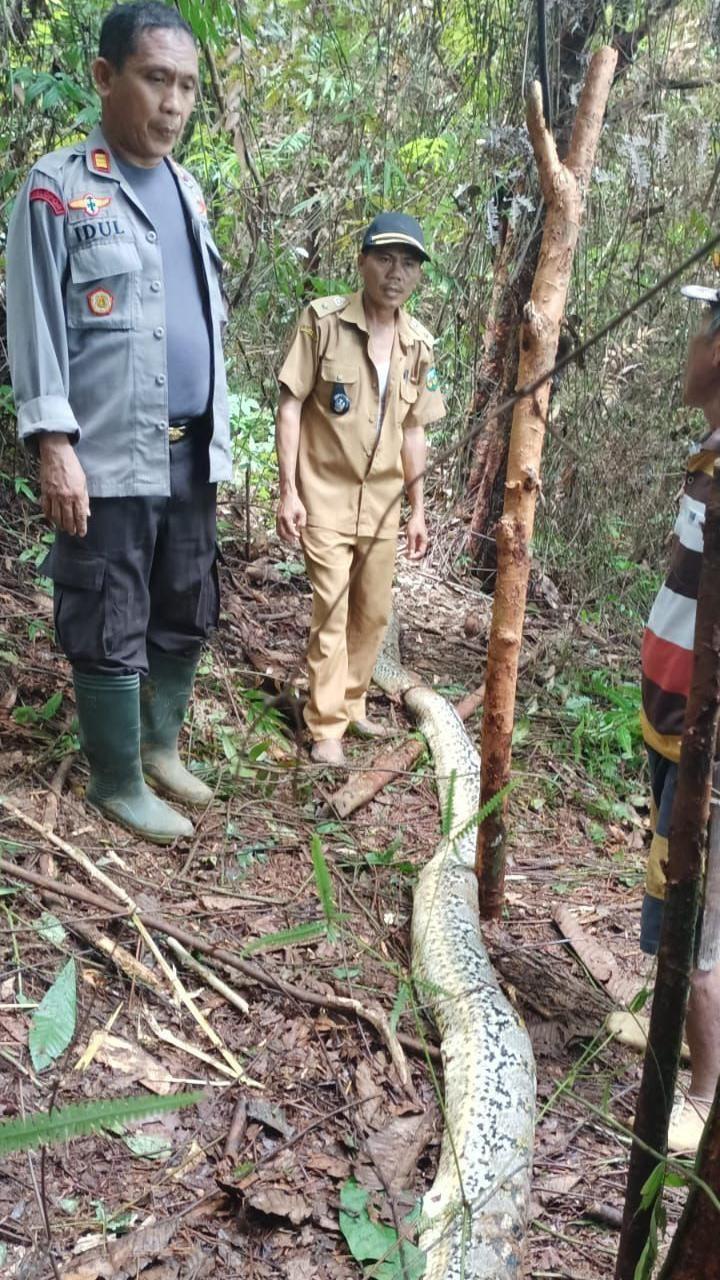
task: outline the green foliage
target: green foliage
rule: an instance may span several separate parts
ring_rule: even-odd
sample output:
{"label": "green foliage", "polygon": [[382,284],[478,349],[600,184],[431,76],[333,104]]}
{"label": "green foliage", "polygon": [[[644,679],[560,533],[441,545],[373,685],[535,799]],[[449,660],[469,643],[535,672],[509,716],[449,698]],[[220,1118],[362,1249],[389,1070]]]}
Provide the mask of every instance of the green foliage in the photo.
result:
{"label": "green foliage", "polygon": [[317,891],[322,907],[325,919],[328,939],[333,942],[337,937],[337,923],[340,917],[335,903],[330,872],[323,851],[321,842],[317,833],[313,833],[311,840],[311,856]]}
{"label": "green foliage", "polygon": [[113,1126],[127,1124],[151,1118],[155,1115],[199,1104],[204,1095],[200,1090],[173,1095],[162,1096],[146,1093],[125,1098],[99,1099],[52,1110],[49,1114],[44,1112],[35,1113],[0,1123],[0,1156],[6,1156],[15,1151],[28,1151],[43,1145],[62,1143],[92,1134]]}
{"label": "green foliage", "polygon": [[643,761],[642,740],[639,718],[640,692],[639,685],[612,681],[603,671],[592,671],[588,676],[580,675],[575,692],[568,690],[563,702],[563,712],[574,725],[571,739],[574,758],[583,762],[591,776],[613,785],[617,782],[621,762],[627,762],[630,773],[639,773]]}
{"label": "green foliage", "polygon": [[687,1187],[688,1179],[680,1172],[669,1169],[666,1163],[663,1161],[658,1163],[644,1184],[641,1195],[641,1208],[645,1211],[651,1208],[650,1223],[648,1237],[634,1274],[634,1280],[651,1280],[657,1260],[661,1241],[667,1228],[667,1215],[663,1200],[664,1187]]}
{"label": "green foliage", "polygon": [[[363,1274],[366,1280],[420,1280],[425,1271],[426,1257],[416,1246],[406,1239],[400,1239],[395,1229],[371,1216],[368,1209],[369,1193],[357,1183],[353,1177],[341,1186],[339,1223],[341,1232],[353,1257],[358,1262],[371,1265],[364,1267]],[[415,1223],[418,1215],[414,1212],[404,1220],[408,1223]]]}
{"label": "green foliage", "polygon": [[33,1066],[37,1072],[45,1071],[67,1048],[75,1035],[76,1017],[76,974],[75,961],[71,958],[65,965],[43,998],[32,1017],[28,1038],[28,1045]]}
{"label": "green foliage", "polygon": [[30,706],[22,706],[13,710],[12,716],[16,723],[22,725],[40,725],[46,723],[54,718],[62,705],[63,696],[61,691],[57,691],[39,708],[34,708]]}

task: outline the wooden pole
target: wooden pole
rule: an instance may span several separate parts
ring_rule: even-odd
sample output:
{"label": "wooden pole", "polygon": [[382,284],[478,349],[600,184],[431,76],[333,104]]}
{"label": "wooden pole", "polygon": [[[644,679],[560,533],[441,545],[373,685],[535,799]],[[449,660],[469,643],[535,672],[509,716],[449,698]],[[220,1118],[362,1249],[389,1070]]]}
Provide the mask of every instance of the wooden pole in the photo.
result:
{"label": "wooden pole", "polygon": [[[665,1263],[657,1280],[710,1280],[720,1274],[720,1259],[718,1255],[718,1226],[720,1215],[705,1191],[693,1182],[689,1189],[684,1210],[675,1232]],[[717,1196],[720,1191],[720,1082],[705,1130],[696,1166],[699,1178],[712,1189]]]}
{"label": "wooden pole", "polygon": [[[617,51],[605,46],[593,56],[580,100],[566,161],[560,162],[553,137],[543,118],[541,85],[533,83],[528,94],[527,121],[547,211],[537,270],[521,328],[518,386],[529,385],[554,363],[582,214],[585,189],[588,185],[617,58]],[[512,425],[503,515],[497,526],[498,572],[489,645],[482,745],[481,805],[488,803],[510,780],[511,746],[517,677],[530,565],[530,550],[550,387],[549,381],[516,405]],[[479,828],[476,867],[479,880],[481,915],[486,918],[500,918],[504,894],[505,846],[505,805],[498,807]]]}
{"label": "wooden pole", "polygon": [[699,584],[692,679],[685,718],[676,791],[669,834],[666,894],[653,1004],[634,1127],[635,1136],[647,1146],[632,1143],[621,1236],[615,1276],[617,1280],[634,1280],[636,1269],[648,1236],[653,1205],[641,1208],[642,1189],[658,1163],[646,1146],[665,1154],[670,1114],[672,1108],[694,952],[694,945],[710,807],[712,770],[720,710],[720,593],[717,588],[720,572],[720,461],[715,462],[712,490],[706,509],[703,557]]}

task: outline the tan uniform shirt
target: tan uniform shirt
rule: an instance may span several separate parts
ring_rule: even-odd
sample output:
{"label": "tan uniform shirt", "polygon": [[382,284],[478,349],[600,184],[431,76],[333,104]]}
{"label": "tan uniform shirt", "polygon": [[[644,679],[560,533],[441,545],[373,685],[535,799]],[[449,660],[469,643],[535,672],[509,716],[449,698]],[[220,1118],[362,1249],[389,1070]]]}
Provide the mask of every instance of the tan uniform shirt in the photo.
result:
{"label": "tan uniform shirt", "polygon": [[[297,398],[303,401],[297,479],[299,493],[307,512],[308,525],[350,535],[394,537],[398,529],[403,488],[401,453],[404,428],[430,425],[446,415],[433,363],[433,338],[419,322],[400,309],[391,356],[383,420],[378,434],[379,391],[377,371],[368,354],[368,332],[361,291],[350,295],[316,300],[302,312],[293,341],[279,374],[279,381]],[[335,387],[343,388],[351,405],[345,414],[334,413],[331,403]]]}

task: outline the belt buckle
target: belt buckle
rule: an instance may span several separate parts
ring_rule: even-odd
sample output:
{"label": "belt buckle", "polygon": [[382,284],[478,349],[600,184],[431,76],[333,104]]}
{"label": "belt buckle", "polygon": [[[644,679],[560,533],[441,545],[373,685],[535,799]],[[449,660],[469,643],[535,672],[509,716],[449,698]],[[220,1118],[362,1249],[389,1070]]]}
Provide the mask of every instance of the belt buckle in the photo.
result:
{"label": "belt buckle", "polygon": [[177,442],[184,438],[187,432],[187,426],[180,426],[178,427],[169,427],[168,434],[170,444]]}

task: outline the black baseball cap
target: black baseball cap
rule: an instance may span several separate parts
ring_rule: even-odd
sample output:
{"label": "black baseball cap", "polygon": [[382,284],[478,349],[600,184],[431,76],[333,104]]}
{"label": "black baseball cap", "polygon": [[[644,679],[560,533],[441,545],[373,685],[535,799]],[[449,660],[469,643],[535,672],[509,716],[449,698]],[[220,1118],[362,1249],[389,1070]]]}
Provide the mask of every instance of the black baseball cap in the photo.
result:
{"label": "black baseball cap", "polygon": [[395,212],[385,212],[376,216],[365,231],[362,243],[362,251],[392,245],[411,247],[418,253],[423,261],[431,261],[426,251],[422,229],[418,221],[409,215]]}

